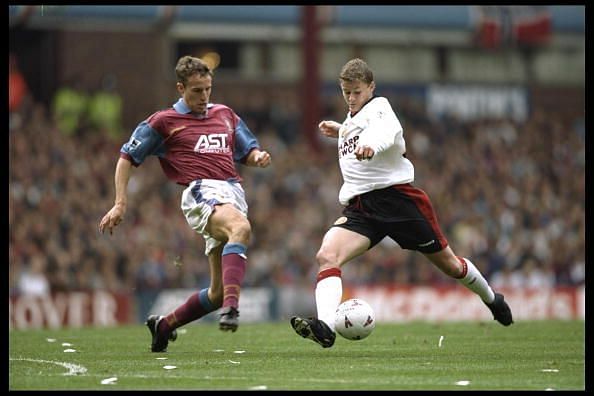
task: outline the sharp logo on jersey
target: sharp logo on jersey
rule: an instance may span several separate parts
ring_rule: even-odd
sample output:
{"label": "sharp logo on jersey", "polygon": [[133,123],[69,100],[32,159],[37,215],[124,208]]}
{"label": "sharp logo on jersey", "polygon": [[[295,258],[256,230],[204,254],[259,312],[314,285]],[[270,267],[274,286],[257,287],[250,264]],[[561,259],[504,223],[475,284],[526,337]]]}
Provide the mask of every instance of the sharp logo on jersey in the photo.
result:
{"label": "sharp logo on jersey", "polygon": [[229,152],[230,150],[227,143],[227,134],[223,133],[218,134],[200,135],[200,136],[196,145],[193,150],[200,153],[220,153]]}
{"label": "sharp logo on jersey", "polygon": [[359,136],[355,136],[346,140],[339,146],[338,150],[339,154],[339,158],[340,158],[348,154],[353,153],[357,143],[359,139]]}

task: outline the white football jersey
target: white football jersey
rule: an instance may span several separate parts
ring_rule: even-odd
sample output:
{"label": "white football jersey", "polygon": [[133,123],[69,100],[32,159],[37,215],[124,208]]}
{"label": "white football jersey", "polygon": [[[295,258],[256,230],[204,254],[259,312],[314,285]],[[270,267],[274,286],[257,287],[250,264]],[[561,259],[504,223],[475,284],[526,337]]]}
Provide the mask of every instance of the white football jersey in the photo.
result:
{"label": "white football jersey", "polygon": [[[374,97],[357,113],[351,118],[350,112],[339,129],[338,146],[339,162],[344,182],[339,193],[339,200],[341,204],[346,206],[351,198],[369,191],[384,188],[392,185],[408,183],[414,180],[414,166],[404,155],[406,151],[402,127],[388,100],[383,97]],[[366,145],[374,149],[375,155],[369,160],[358,161],[354,154],[355,148],[359,145]]]}

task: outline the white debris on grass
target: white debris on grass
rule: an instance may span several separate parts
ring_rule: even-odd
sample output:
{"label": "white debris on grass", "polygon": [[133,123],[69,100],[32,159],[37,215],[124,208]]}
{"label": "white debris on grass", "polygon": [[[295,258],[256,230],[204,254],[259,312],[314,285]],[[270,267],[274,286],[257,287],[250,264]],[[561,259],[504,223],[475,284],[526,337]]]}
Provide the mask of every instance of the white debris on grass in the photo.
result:
{"label": "white debris on grass", "polygon": [[442,336],[440,336],[438,344],[439,349],[440,348],[442,347],[442,343],[444,339],[444,338],[443,334]]}
{"label": "white debris on grass", "polygon": [[166,360],[169,358],[165,357],[158,357],[154,359],[158,360]]}
{"label": "white debris on grass", "polygon": [[224,350],[222,349],[214,349],[213,352],[224,352]]}
{"label": "white debris on grass", "polygon": [[251,390],[266,390],[268,389],[266,385],[258,385],[256,386],[254,386],[247,389]]}
{"label": "white debris on grass", "polygon": [[461,386],[466,386],[470,384],[470,381],[466,380],[462,380],[458,381],[454,384]]}
{"label": "white debris on grass", "polygon": [[118,379],[117,377],[111,377],[106,379],[105,379],[101,381],[101,384],[104,385],[114,385],[115,383]]}
{"label": "white debris on grass", "polygon": [[47,340],[46,338],[47,342],[52,343],[56,341],[56,339],[52,338],[47,338]]}
{"label": "white debris on grass", "polygon": [[234,364],[240,364],[240,362],[231,360],[227,360],[231,363]]}
{"label": "white debris on grass", "polygon": [[236,354],[242,354],[246,352],[247,351],[241,350],[237,350],[233,352]]}
{"label": "white debris on grass", "polygon": [[64,352],[67,353],[72,353],[77,351],[74,349],[65,349]]}
{"label": "white debris on grass", "polygon": [[53,361],[35,359],[25,358],[9,358],[9,360],[22,361],[26,361],[38,363],[45,363],[58,365],[68,369],[68,372],[61,375],[67,376],[76,375],[81,375],[85,374],[88,370],[83,366],[78,365],[73,363]]}
{"label": "white debris on grass", "polygon": [[65,342],[61,344],[63,345],[61,346],[72,346],[72,344],[70,343]]}
{"label": "white debris on grass", "polygon": [[164,369],[169,370],[175,369],[178,367],[176,366],[171,365],[170,365],[163,366]]}
{"label": "white debris on grass", "polygon": [[543,369],[540,371],[545,372],[559,372],[559,370],[557,369]]}

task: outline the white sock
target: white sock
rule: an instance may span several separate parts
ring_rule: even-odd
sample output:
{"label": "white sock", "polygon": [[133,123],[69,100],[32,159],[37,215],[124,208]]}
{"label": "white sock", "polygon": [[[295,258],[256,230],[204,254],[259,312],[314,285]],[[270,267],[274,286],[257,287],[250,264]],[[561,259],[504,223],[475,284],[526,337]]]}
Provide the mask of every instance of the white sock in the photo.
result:
{"label": "white sock", "polygon": [[342,299],[342,283],[340,269],[333,268],[325,270],[318,274],[318,279],[315,290],[315,295],[317,311],[317,319],[324,321],[334,332],[335,328],[335,318],[336,310]]}
{"label": "white sock", "polygon": [[479,295],[482,300],[486,303],[490,303],[494,301],[495,296],[493,291],[486,280],[481,273],[471,261],[467,259],[462,257],[458,257],[462,265],[462,259],[466,265],[466,275],[462,278],[458,279],[458,281],[470,290]]}

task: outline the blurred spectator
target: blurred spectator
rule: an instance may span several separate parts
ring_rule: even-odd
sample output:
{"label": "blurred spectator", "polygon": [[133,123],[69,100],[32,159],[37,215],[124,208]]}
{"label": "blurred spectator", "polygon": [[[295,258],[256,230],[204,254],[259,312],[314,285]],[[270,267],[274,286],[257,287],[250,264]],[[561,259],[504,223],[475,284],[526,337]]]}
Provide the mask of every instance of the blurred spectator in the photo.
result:
{"label": "blurred spectator", "polygon": [[501,270],[492,275],[490,282],[491,286],[496,289],[503,289],[507,288],[521,290],[524,286],[524,280],[520,272],[521,271],[514,270],[510,265],[505,265]]}
{"label": "blurred spectator", "polygon": [[154,247],[141,264],[136,274],[136,291],[138,314],[138,320],[141,321],[145,320],[149,313],[150,309],[156,300],[161,290],[167,287],[167,276],[165,268],[164,253],[162,249]]}
{"label": "blurred spectator", "polygon": [[117,92],[117,79],[115,75],[111,74],[107,74],[102,80],[101,89],[92,95],[89,101],[88,114],[88,120],[91,128],[109,137],[116,142],[121,143],[121,139],[123,134],[122,119],[122,98]]}
{"label": "blurred spectator", "polygon": [[18,111],[21,107],[28,93],[28,85],[18,65],[18,59],[16,55],[12,53],[9,53],[9,111],[10,113]]}
{"label": "blurred spectator", "polygon": [[45,259],[40,253],[31,258],[29,266],[20,275],[18,282],[18,290],[20,295],[43,296],[49,295],[50,291],[49,283],[45,273],[47,269],[46,266]]}
{"label": "blurred spectator", "polygon": [[571,283],[575,285],[585,285],[585,262],[583,258],[575,262],[574,262],[570,269],[570,275]]}
{"label": "blurred spectator", "polygon": [[68,136],[72,136],[78,134],[83,128],[83,123],[85,120],[89,100],[88,95],[79,85],[77,78],[73,78],[71,82],[64,86],[58,89],[53,99],[52,108],[54,119],[59,130],[64,134]]}
{"label": "blurred spectator", "polygon": [[28,85],[19,67],[17,55],[9,52],[9,85],[8,89],[9,93],[9,130],[17,129],[21,126],[22,120],[22,116],[20,113],[26,102],[30,100]]}
{"label": "blurred spectator", "polygon": [[522,287],[524,288],[547,289],[555,286],[555,275],[550,266],[544,266],[536,257],[529,257],[523,261],[520,276],[522,280]]}

